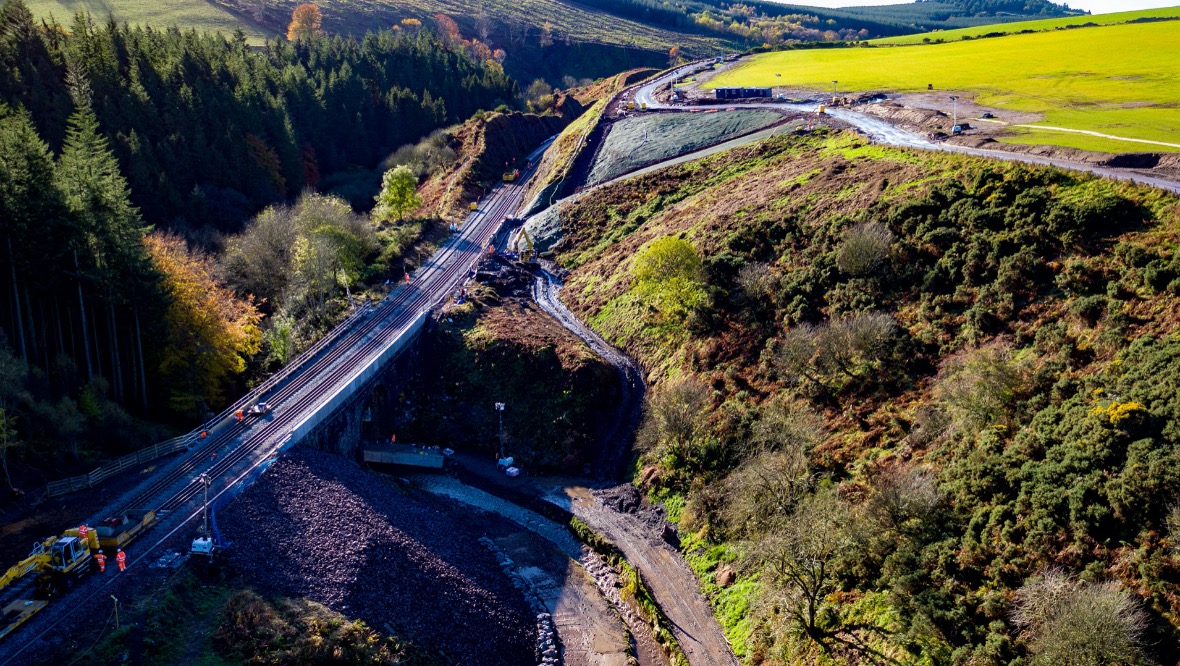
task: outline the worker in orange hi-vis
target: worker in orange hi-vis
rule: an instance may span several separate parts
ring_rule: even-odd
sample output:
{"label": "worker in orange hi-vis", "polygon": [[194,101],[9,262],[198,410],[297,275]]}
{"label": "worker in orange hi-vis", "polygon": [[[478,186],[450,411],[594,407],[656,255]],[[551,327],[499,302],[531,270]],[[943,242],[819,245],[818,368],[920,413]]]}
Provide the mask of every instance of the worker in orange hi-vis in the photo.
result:
{"label": "worker in orange hi-vis", "polygon": [[126,555],[123,550],[119,548],[116,557],[116,562],[118,566],[120,572],[124,572],[126,567]]}
{"label": "worker in orange hi-vis", "polygon": [[98,565],[100,573],[105,572],[106,560],[106,556],[100,551],[95,554],[94,558]]}
{"label": "worker in orange hi-vis", "polygon": [[80,525],[78,529],[79,538],[83,541],[87,540],[88,527],[85,525]]}
{"label": "worker in orange hi-vis", "polygon": [[410,275],[407,270],[405,274],[405,283],[408,284],[410,283],[411,279]]}
{"label": "worker in orange hi-vis", "polygon": [[243,421],[244,419],[244,415],[243,410],[240,409],[235,412],[235,417],[237,421]]}

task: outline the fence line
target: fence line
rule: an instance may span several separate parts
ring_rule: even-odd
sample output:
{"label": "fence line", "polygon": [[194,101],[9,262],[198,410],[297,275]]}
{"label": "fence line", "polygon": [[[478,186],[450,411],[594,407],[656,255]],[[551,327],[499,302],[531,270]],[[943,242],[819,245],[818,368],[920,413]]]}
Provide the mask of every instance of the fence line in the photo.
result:
{"label": "fence line", "polygon": [[51,482],[47,486],[47,496],[53,497],[92,487],[103,481],[132,467],[156,460],[167,455],[186,450],[199,438],[201,433],[209,430],[270,390],[313,357],[369,312],[370,305],[366,302],[331,332],[323,337],[294,360],[219,414],[187,434],[156,444],[131,454],[125,455],[86,474]]}

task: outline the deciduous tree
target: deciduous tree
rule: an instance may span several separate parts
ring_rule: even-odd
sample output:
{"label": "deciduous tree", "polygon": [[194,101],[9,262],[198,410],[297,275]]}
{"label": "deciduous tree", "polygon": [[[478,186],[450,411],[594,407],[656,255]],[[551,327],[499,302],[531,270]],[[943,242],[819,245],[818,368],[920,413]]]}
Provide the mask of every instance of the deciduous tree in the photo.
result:
{"label": "deciduous tree", "polygon": [[323,34],[321,27],[322,13],[317,5],[313,3],[305,3],[297,6],[293,11],[287,34],[287,40],[292,41],[306,40],[314,36],[319,36]]}
{"label": "deciduous tree", "polygon": [[161,372],[172,379],[171,405],[178,411],[193,413],[202,401],[209,404],[217,403],[224,379],[245,370],[245,358],[258,351],[260,344],[259,313],[249,299],[240,297],[220,283],[215,274],[215,266],[210,258],[190,250],[182,239],[175,235],[153,233],[144,240],[153,263],[162,276],[163,288],[171,300],[166,317],[168,333],[163,345]]}
{"label": "deciduous tree", "polygon": [[374,210],[374,217],[379,220],[385,220],[394,217],[400,220],[404,220],[407,214],[421,205],[422,200],[417,191],[417,179],[412,171],[405,165],[401,165],[386,171],[382,180],[382,188],[376,199],[377,205]]}
{"label": "deciduous tree", "polygon": [[695,249],[687,240],[674,236],[665,236],[652,241],[636,255],[631,272],[636,281],[639,296],[650,302],[666,317],[673,322],[681,322],[696,309],[705,306],[709,299],[705,288],[703,264]]}

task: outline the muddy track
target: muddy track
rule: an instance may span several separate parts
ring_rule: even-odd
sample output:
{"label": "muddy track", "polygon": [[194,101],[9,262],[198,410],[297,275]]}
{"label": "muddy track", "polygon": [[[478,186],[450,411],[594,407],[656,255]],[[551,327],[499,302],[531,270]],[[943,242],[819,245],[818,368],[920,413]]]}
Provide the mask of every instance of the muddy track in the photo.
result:
{"label": "muddy track", "polygon": [[[612,543],[638,571],[672,627],[672,631],[691,666],[738,666],[738,661],[707,601],[701,593],[698,580],[678,551],[662,540],[663,521],[644,521],[638,515],[612,510],[585,489],[566,488],[563,496],[547,495],[548,499],[562,506]],[[557,297],[562,281],[549,271],[543,269],[534,282],[533,294],[540,307],[581,339],[618,371],[624,396],[602,449],[598,465],[599,477],[609,479],[615,477],[641,417],[645,387],[642,371],[634,360],[617,351],[573,314]]]}
{"label": "muddy track", "polygon": [[618,478],[619,470],[642,416],[642,409],[646,388],[643,371],[634,360],[616,350],[598,335],[584,324],[557,297],[562,284],[561,279],[546,269],[542,269],[534,281],[533,296],[542,309],[583,341],[614,368],[619,378],[621,399],[613,421],[604,436],[599,455],[595,463],[595,473],[598,478],[612,481]]}

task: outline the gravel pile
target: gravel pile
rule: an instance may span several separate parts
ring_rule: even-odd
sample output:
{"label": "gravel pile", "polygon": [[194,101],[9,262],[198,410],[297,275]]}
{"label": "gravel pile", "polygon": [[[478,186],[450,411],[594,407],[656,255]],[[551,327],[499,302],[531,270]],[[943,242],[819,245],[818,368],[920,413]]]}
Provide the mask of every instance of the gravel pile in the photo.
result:
{"label": "gravel pile", "polygon": [[408,497],[386,481],[337,456],[299,448],[275,462],[263,477],[218,515],[223,536],[232,542],[226,560],[258,588],[283,595],[306,597],[381,630],[386,628],[428,650],[444,652],[448,663],[516,666],[535,662],[536,615],[478,538],[486,531],[487,517],[471,517],[460,510]]}

